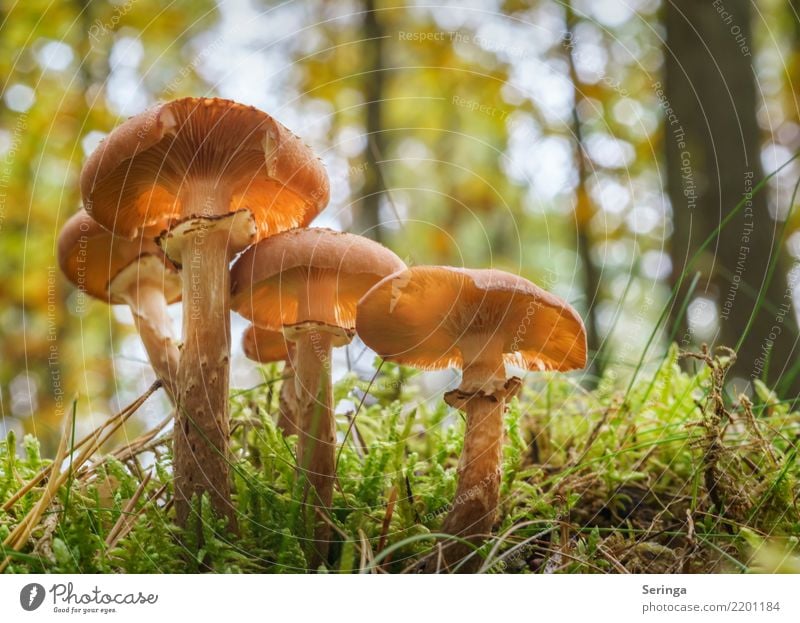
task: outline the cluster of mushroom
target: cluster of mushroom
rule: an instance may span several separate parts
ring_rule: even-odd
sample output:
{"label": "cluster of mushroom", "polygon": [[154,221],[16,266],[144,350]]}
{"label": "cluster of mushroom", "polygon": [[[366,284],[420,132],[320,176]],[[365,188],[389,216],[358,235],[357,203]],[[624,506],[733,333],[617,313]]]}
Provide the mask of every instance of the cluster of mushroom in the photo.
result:
{"label": "cluster of mushroom", "polygon": [[[311,486],[306,490],[312,496],[307,507],[325,512],[331,506],[335,477],[334,468],[336,437],[332,382],[332,348],[348,345],[354,336],[356,305],[361,297],[381,279],[404,268],[405,264],[396,255],[380,244],[354,234],[337,232],[322,228],[290,230],[267,238],[249,248],[234,264],[232,271],[232,308],[254,324],[244,337],[245,352],[251,352],[258,361],[288,360],[294,378],[284,384],[284,388],[293,383],[293,389],[281,392],[281,417],[286,433],[298,433],[298,468]],[[324,560],[327,554],[330,524],[321,517],[315,521],[315,536],[312,563]]]}
{"label": "cluster of mushroom", "polygon": [[[158,105],[118,126],[89,157],[80,175],[84,210],[67,222],[59,240],[59,261],[66,275],[83,291],[111,303],[129,304],[154,368],[176,404],[176,421],[173,444],[175,504],[178,523],[186,525],[195,496],[206,493],[217,515],[227,518],[230,530],[237,530],[229,474],[230,260],[248,246],[283,230],[306,226],[328,203],[329,183],[322,163],[300,139],[263,111],[222,99],[186,98]],[[182,298],[183,325],[180,348],[170,331],[165,305]]]}
{"label": "cluster of mushroom", "polygon": [[[356,334],[385,359],[425,369],[455,366],[464,370],[460,388],[445,395],[447,403],[466,412],[467,428],[456,497],[443,529],[450,534],[478,539],[490,533],[498,503],[504,406],[520,382],[506,377],[505,363],[536,370],[567,370],[583,367],[587,353],[582,320],[569,305],[526,280],[504,272],[420,266],[409,268],[389,249],[357,235],[307,227],[328,202],[329,182],[321,163],[304,143],[266,113],[225,100],[185,98],[157,106],[123,123],[91,155],[81,175],[84,209],[65,224],[58,244],[62,271],[82,290],[109,303],[129,304],[154,370],[175,404],[174,463],[175,506],[178,523],[186,526],[196,496],[207,493],[215,511],[237,530],[229,474],[229,412],[230,310],[236,311],[253,323],[244,336],[244,353],[255,361],[286,361],[278,422],[285,434],[297,436],[298,473],[306,480],[306,501],[315,535],[310,554],[312,565],[326,560],[331,522],[325,515],[333,498],[336,435],[331,377],[332,348],[347,345]],[[171,331],[166,305],[183,299],[183,328],[180,344]],[[464,539],[446,551],[446,563],[458,560],[468,552]]]}
{"label": "cluster of mushroom", "polygon": [[[470,540],[478,542],[490,534],[498,506],[501,475],[503,423],[506,402],[518,392],[522,380],[507,375],[506,364],[529,370],[543,371],[550,370],[565,371],[583,368],[586,362],[586,337],[583,322],[575,310],[564,301],[521,277],[502,271],[486,269],[465,269],[441,266],[417,266],[395,273],[377,284],[359,301],[356,326],[360,338],[384,359],[426,370],[456,367],[463,371],[460,386],[444,395],[446,403],[466,414],[466,433],[459,463],[456,495],[443,524],[442,532],[461,537],[443,549],[441,561],[430,559],[427,570],[437,569],[442,561],[447,569],[471,553]],[[458,567],[462,571],[475,570],[479,559],[474,555]]]}

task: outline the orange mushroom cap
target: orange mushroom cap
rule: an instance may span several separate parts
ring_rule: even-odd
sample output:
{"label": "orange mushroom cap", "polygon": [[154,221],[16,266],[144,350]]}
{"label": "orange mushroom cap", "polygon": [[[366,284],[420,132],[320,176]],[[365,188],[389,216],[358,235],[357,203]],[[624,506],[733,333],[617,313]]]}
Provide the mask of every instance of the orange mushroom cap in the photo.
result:
{"label": "orange mushroom cap", "polygon": [[129,119],[113,131],[89,157],[81,173],[81,191],[87,212],[102,225],[119,236],[134,238],[142,232],[155,235],[186,219],[210,215],[188,212],[181,200],[181,192],[200,178],[225,189],[228,213],[246,209],[253,215],[259,239],[283,230],[308,224],[327,203],[329,196],[329,182],[322,163],[300,139],[266,113],[228,100],[204,98],[184,98],[158,105]]}
{"label": "orange mushroom cap", "polygon": [[354,234],[338,232],[323,228],[290,230],[270,237],[254,245],[241,255],[232,268],[232,296],[231,307],[256,325],[277,330],[307,322],[325,324],[351,330],[355,322],[356,305],[360,297],[383,277],[405,267],[401,259],[388,249],[373,241]]}
{"label": "orange mushroom cap", "polygon": [[72,216],[64,225],[58,238],[58,259],[61,270],[70,282],[89,295],[110,304],[122,304],[126,302],[116,295],[111,285],[122,273],[132,271],[132,279],[146,279],[161,286],[168,304],[181,299],[181,281],[176,269],[152,240],[144,238],[133,240],[116,237],[93,220],[85,211],[81,210]]}
{"label": "orange mushroom cap", "polygon": [[252,324],[243,334],[242,343],[243,349],[247,358],[262,363],[272,363],[290,360],[294,342],[289,341],[281,332],[262,328]]}
{"label": "orange mushroom cap", "polygon": [[568,303],[523,278],[501,271],[418,265],[388,276],[373,287],[358,303],[356,328],[361,339],[384,359],[424,369],[438,369],[452,366],[461,367],[481,351],[490,340],[496,341],[506,363],[532,370],[551,370],[564,371],[583,368],[586,362],[586,335],[582,319]]}

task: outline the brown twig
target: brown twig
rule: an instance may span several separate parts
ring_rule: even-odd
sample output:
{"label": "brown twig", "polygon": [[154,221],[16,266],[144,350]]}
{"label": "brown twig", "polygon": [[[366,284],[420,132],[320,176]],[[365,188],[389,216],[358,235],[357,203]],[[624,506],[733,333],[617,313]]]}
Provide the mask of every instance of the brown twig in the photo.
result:
{"label": "brown twig", "polygon": [[[61,486],[65,484],[70,476],[79,471],[85,462],[118,430],[131,414],[135,412],[153,392],[161,386],[161,381],[156,381],[145,393],[113,418],[114,424],[110,425],[107,421],[86,437],[82,444],[83,448],[76,458],[72,460],[68,469],[61,471],[61,465],[74,450],[68,450],[68,443],[76,415],[74,411],[69,425],[64,429],[55,458],[50,468],[46,486],[41,497],[28,513],[3,541],[3,548],[9,548],[14,551],[20,551],[27,543],[45,511],[51,504]],[[10,554],[0,564],[0,573],[6,568],[11,560]]]}
{"label": "brown twig", "polygon": [[[398,492],[396,486],[393,486],[390,493],[385,515],[382,525],[381,533],[378,545],[378,552],[383,551],[387,538],[388,532],[393,514]],[[391,555],[388,555],[383,564],[390,562]]]}
{"label": "brown twig", "polygon": [[[85,446],[92,439],[96,439],[98,434],[109,427],[113,427],[109,434],[104,437],[101,444],[105,442],[141,405],[145,400],[161,386],[161,381],[157,380],[146,392],[135,401],[113,416],[75,444],[72,450],[73,452]],[[51,465],[42,469],[29,481],[10,498],[2,507],[3,511],[8,512],[23,496],[29,492],[43,480],[51,470]]]}
{"label": "brown twig", "polygon": [[117,521],[108,534],[105,543],[110,550],[118,541],[118,536],[126,526],[139,500],[152,476],[152,472],[148,472],[137,488],[133,496],[127,502],[123,508]]}

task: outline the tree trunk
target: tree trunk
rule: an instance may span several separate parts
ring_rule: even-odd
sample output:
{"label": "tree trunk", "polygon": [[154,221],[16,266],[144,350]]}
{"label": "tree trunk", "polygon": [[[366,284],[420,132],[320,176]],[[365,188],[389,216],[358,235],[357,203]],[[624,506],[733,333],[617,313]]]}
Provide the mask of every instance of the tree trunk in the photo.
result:
{"label": "tree trunk", "polygon": [[578,113],[578,107],[585,98],[582,94],[582,86],[575,68],[574,49],[574,29],[577,19],[569,1],[565,4],[568,39],[564,43],[565,54],[574,91],[571,128],[575,144],[575,159],[578,171],[578,186],[576,193],[574,214],[577,231],[577,244],[583,270],[584,281],[583,287],[587,310],[585,320],[589,358],[585,376],[589,385],[594,386],[602,371],[603,362],[599,358],[600,343],[597,328],[595,309],[595,303],[600,298],[600,276],[591,258],[591,244],[590,223],[594,212],[587,186],[589,176],[583,138],[582,126]]}
{"label": "tree trunk", "polygon": [[384,155],[384,145],[382,111],[382,101],[384,97],[384,30],[380,21],[381,15],[376,12],[375,0],[364,0],[364,38],[365,68],[363,77],[366,112],[366,120],[365,127],[367,144],[364,155],[364,185],[355,216],[355,232],[379,242],[382,241],[379,210],[381,198],[385,190],[380,163]]}
{"label": "tree trunk", "polygon": [[[674,0],[666,5],[666,25],[667,35],[665,89],[656,83],[653,87],[665,114],[665,134],[668,187],[675,228],[672,243],[673,278],[676,283],[694,253],[725,217],[763,177],[760,161],[760,132],[756,118],[757,100],[753,72],[750,0],[728,0],[715,4],[693,0]],[[690,272],[701,270],[702,278],[697,293],[717,302],[718,328],[714,344],[734,347],[744,334],[760,290],[763,286],[765,301],[740,349],[732,375],[741,379],[735,386],[738,392],[769,368],[768,380],[773,385],[790,366],[796,330],[785,273],[777,269],[770,285],[765,285],[768,267],[779,233],[776,221],[769,215],[765,192],[758,193],[725,227]],[[676,314],[686,293],[685,286],[672,310]],[[696,341],[688,330],[684,335],[683,346]],[[796,396],[800,387],[796,381],[789,387],[790,395]]]}

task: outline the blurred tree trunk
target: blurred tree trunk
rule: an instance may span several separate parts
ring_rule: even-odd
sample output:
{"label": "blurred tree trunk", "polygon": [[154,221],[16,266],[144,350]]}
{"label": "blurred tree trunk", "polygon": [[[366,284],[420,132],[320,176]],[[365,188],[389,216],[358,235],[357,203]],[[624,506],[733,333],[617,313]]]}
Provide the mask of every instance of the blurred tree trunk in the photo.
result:
{"label": "blurred tree trunk", "polygon": [[578,112],[578,108],[584,99],[582,86],[576,71],[574,55],[574,30],[577,19],[570,2],[566,2],[566,37],[563,45],[574,92],[574,99],[572,109],[571,129],[575,145],[575,159],[578,171],[578,185],[576,192],[574,215],[577,229],[577,247],[583,268],[584,282],[583,287],[587,310],[585,319],[589,357],[586,377],[593,386],[602,372],[603,361],[599,358],[599,340],[596,321],[595,304],[599,296],[599,275],[591,256],[591,246],[590,223],[594,212],[587,186],[589,174],[586,159],[581,121]]}
{"label": "blurred tree trunk", "polygon": [[800,41],[800,0],[789,0],[789,13],[788,17],[791,21],[793,33],[795,50],[797,45]]}
{"label": "blurred tree trunk", "polygon": [[[756,120],[757,100],[753,72],[750,0],[724,0],[716,4],[691,0],[673,0],[665,4],[667,33],[665,90],[656,83],[655,90],[665,113],[665,135],[668,184],[675,229],[672,241],[673,280],[677,280],[693,254],[732,209],[764,177],[760,162],[760,131]],[[764,281],[778,234],[776,222],[769,215],[765,192],[761,192],[732,219],[693,269],[701,271],[703,278],[697,292],[717,302],[719,330],[714,344],[734,347],[744,333]],[[765,301],[738,353],[734,375],[749,381],[760,376],[768,365],[770,384],[774,384],[791,365],[793,345],[797,332],[784,270],[776,270],[772,282],[764,289]],[[793,381],[789,395],[797,396],[800,385]],[[685,290],[672,309],[676,314]]]}
{"label": "blurred tree trunk", "polygon": [[375,0],[364,0],[364,57],[365,65],[363,77],[366,108],[366,122],[365,127],[367,144],[364,156],[365,167],[362,194],[354,216],[355,232],[381,242],[382,236],[379,211],[381,198],[385,190],[381,171],[379,166],[384,154],[382,103],[384,96],[384,28],[380,21],[381,15],[377,13]]}

